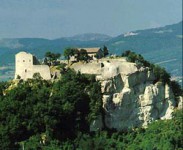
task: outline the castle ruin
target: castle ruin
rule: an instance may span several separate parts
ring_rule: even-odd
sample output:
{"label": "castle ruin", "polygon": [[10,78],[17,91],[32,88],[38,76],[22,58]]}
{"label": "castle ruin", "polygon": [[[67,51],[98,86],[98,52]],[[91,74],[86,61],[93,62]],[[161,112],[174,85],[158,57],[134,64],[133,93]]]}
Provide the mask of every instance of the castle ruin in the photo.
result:
{"label": "castle ruin", "polygon": [[47,80],[51,79],[51,75],[49,66],[47,65],[40,65],[40,64],[36,57],[29,53],[24,52],[20,52],[15,55],[15,77],[14,77],[15,79],[20,78],[24,80],[31,78],[33,78],[33,76],[35,73],[39,73],[43,79]]}

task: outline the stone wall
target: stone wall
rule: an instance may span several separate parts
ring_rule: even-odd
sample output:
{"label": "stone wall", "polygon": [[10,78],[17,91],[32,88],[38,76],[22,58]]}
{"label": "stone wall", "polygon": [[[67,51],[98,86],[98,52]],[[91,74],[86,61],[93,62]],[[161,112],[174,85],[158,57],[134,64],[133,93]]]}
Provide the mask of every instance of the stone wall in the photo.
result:
{"label": "stone wall", "polygon": [[39,74],[43,77],[42,78],[47,80],[51,79],[51,76],[49,66],[45,65],[38,65],[40,64],[39,62],[36,58],[36,57],[29,53],[23,52],[18,52],[20,53],[16,54],[15,59],[15,78],[16,80],[18,75],[19,77],[20,75],[21,79],[25,80],[29,78],[32,78],[34,73],[41,73]]}
{"label": "stone wall", "polygon": [[40,73],[41,77],[46,80],[52,79],[51,78],[50,70],[49,66],[45,65],[34,65],[32,71],[32,75],[35,73]]}

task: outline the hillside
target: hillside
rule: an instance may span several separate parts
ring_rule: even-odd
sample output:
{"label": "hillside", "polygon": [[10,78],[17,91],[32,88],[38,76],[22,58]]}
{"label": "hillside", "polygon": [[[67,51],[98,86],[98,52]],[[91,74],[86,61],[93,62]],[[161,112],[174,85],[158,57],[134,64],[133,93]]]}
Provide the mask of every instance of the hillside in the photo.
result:
{"label": "hillside", "polygon": [[123,34],[117,37],[113,38],[107,42],[107,44],[116,54],[120,54],[120,53],[119,49],[123,50],[126,49],[130,49],[134,50],[138,53],[147,53],[151,51],[157,51],[162,49],[175,48],[173,49],[180,48],[181,48],[182,36],[182,22],[179,22],[179,23],[171,25],[168,25],[164,27],[150,29],[144,30],[139,30]]}
{"label": "hillside", "polygon": [[[35,76],[31,79],[25,81],[21,80],[17,80],[6,82],[0,82],[0,136],[0,149],[52,149],[56,150],[63,149],[82,149],[86,150],[109,149],[147,149],[151,150],[156,149],[163,149],[170,150],[182,148],[181,132],[182,126],[182,119],[181,106],[180,95],[176,91],[171,89],[173,82],[169,80],[168,75],[168,82],[164,80],[166,72],[162,73],[162,68],[157,72],[154,67],[150,68],[144,66],[146,61],[142,57],[141,64],[129,62],[130,55],[127,55],[127,59],[121,58],[103,59],[99,61],[95,61],[88,63],[76,63],[72,65],[73,69],[82,71],[77,73],[73,70],[67,67],[63,70],[61,78],[52,82],[49,80],[41,80],[40,76]],[[158,76],[162,74],[160,78]]]}
{"label": "hillside", "polygon": [[83,34],[75,35],[76,36],[65,38],[69,40],[84,41],[107,41],[111,39],[112,37],[109,36],[104,34],[92,33],[85,33],[87,34]]}
{"label": "hillside", "polygon": [[[4,39],[0,39],[0,72],[2,75],[0,80],[6,79],[10,77],[11,78],[13,74],[14,60],[14,55],[21,50],[25,50],[36,55],[39,58],[43,58],[46,51],[50,50],[54,52],[58,52],[63,53],[63,50],[67,47],[97,47],[95,46],[103,47],[105,44],[109,49],[111,54],[115,54],[114,53],[119,55],[126,50],[129,49],[133,50],[134,52],[142,54],[146,59],[155,63],[158,63],[169,71],[173,77],[175,77],[181,81],[182,71],[182,22],[164,27],[150,29],[133,31],[128,33],[122,34],[116,37],[111,37],[106,35],[100,34],[88,34],[78,35],[71,37],[61,38],[52,40],[35,38],[26,38]],[[2,66],[6,66],[6,69],[3,69]]]}
{"label": "hillside", "polygon": [[106,45],[110,48],[109,49],[113,50],[112,52],[117,54],[121,54],[121,50],[122,51],[129,49],[141,54],[148,60],[159,64],[164,67],[174,76],[181,76],[182,72],[182,22],[179,22],[179,23],[158,28],[143,30],[134,31],[127,34],[123,34],[119,36],[108,41]]}

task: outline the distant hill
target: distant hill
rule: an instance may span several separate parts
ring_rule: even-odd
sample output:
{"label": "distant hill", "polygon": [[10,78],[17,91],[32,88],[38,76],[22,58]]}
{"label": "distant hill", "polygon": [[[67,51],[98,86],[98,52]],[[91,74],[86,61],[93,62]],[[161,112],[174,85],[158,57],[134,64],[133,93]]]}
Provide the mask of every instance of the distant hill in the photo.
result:
{"label": "distant hill", "polygon": [[171,25],[168,25],[164,27],[148,29],[144,30],[139,30],[123,34],[120,35],[111,39],[107,42],[107,44],[116,54],[120,54],[122,50],[123,51],[127,49],[131,49],[138,53],[147,53],[151,51],[156,51],[161,49],[174,48],[181,48],[182,46],[182,22],[179,22],[179,23]]}
{"label": "distant hill", "polygon": [[[103,47],[105,44],[109,49],[111,53],[121,55],[122,52],[129,49],[135,52],[143,55],[146,59],[155,63],[159,63],[160,65],[164,67],[174,76],[178,77],[182,76],[182,37],[183,39],[182,30],[182,21],[172,25],[168,25],[164,27],[133,31],[126,33],[120,35],[116,37],[111,37],[107,35],[101,34],[90,33],[78,35],[71,37],[65,37],[57,39],[52,40],[36,38],[24,38],[4,39],[0,39],[0,66],[6,66],[10,63],[14,66],[14,55],[18,52],[23,50],[35,54],[39,58],[43,58],[46,51],[50,50],[54,52],[62,53],[66,47]],[[0,68],[0,74],[8,73],[6,71]]]}
{"label": "distant hill", "polygon": [[[68,47],[81,47],[102,46],[104,45],[102,44],[112,38],[110,36],[102,34],[96,34],[88,33],[90,34],[75,35],[77,36],[61,38],[53,40],[44,39],[38,38],[24,38],[4,39],[0,39],[0,63],[1,65],[5,65],[14,61],[12,58],[18,51],[22,51],[22,50],[30,52],[34,54],[40,58],[44,57],[45,52],[49,50],[54,52],[58,52],[62,53],[65,48]],[[5,56],[9,56],[10,59],[6,59]]]}
{"label": "distant hill", "polygon": [[104,34],[92,33],[85,33],[87,34],[82,34],[76,35],[72,37],[67,38],[65,38],[69,40],[84,41],[107,41],[111,39],[112,37],[109,36]]}
{"label": "distant hill", "polygon": [[113,38],[106,42],[107,47],[111,50],[113,51],[111,52],[120,55],[123,51],[127,50],[131,50],[141,54],[148,60],[154,63],[156,63],[166,68],[169,73],[174,77],[178,78],[180,81],[182,77],[182,42],[183,38],[182,31],[182,21],[180,22],[172,25],[168,25],[164,27],[149,29],[143,30],[139,30],[119,35],[119,36]]}

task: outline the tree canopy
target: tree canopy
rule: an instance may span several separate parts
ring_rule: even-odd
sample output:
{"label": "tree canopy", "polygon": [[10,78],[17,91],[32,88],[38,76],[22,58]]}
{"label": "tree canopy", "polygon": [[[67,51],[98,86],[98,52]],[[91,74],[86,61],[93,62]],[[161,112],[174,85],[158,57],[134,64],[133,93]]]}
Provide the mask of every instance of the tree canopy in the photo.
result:
{"label": "tree canopy", "polygon": [[83,61],[87,61],[89,58],[87,51],[85,49],[81,49],[78,54],[78,60]]}
{"label": "tree canopy", "polygon": [[69,62],[70,57],[73,56],[78,53],[78,49],[76,48],[66,48],[64,51],[64,55],[65,57],[68,61]]}
{"label": "tree canopy", "polygon": [[108,55],[109,53],[108,48],[104,45],[103,49],[103,53],[104,57]]}
{"label": "tree canopy", "polygon": [[154,82],[161,81],[164,83],[168,83],[169,85],[170,81],[170,77],[171,77],[169,73],[168,72],[167,73],[165,69],[157,65],[155,65],[149,62],[142,57],[142,55],[138,54],[134,53],[136,52],[130,52],[132,51],[129,50],[125,51],[122,55],[122,57],[126,57],[127,59],[127,61],[137,63],[137,64],[145,67],[149,67],[150,70],[152,70],[156,78]]}
{"label": "tree canopy", "polygon": [[45,53],[45,57],[50,61],[52,62],[58,60],[56,59],[60,58],[61,54],[59,53],[53,53],[49,51]]}
{"label": "tree canopy", "polygon": [[[68,138],[71,139],[75,138],[79,132],[85,133],[89,132],[89,126],[92,120],[97,116],[100,111],[102,107],[102,103],[100,91],[100,86],[97,81],[93,80],[93,78],[77,73],[77,75],[73,70],[68,70],[62,77],[59,81],[52,83],[49,81],[39,79],[39,74],[35,74],[33,79],[28,79],[27,81],[19,82],[17,86],[6,92],[6,95],[0,94],[0,149],[17,149],[22,145],[29,147],[33,146],[38,147],[44,147],[48,145],[53,145],[59,142],[56,141],[67,141]],[[2,82],[0,92],[1,90],[1,94],[5,88],[5,86]],[[41,136],[44,135],[45,141],[45,145]],[[40,141],[44,143],[40,145]],[[28,144],[32,142],[35,144]]]}

